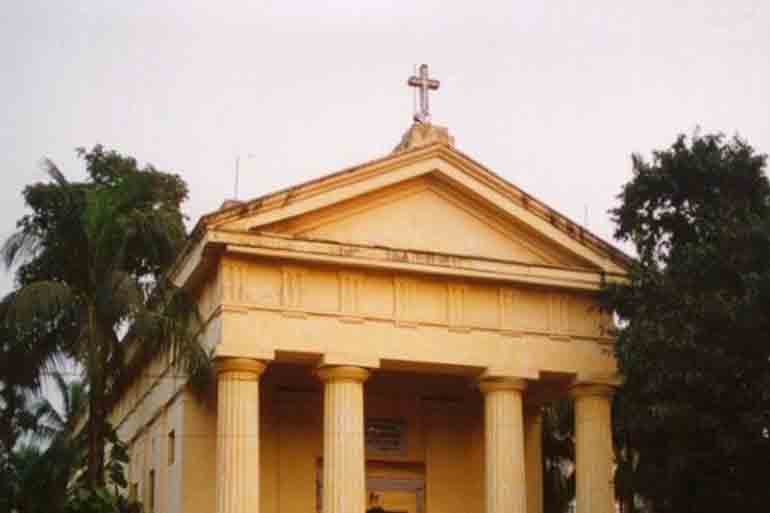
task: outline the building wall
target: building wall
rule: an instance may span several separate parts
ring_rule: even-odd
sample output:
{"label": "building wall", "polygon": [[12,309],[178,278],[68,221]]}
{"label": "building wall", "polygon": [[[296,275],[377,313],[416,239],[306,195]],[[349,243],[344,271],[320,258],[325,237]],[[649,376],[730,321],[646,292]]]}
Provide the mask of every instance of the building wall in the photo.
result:
{"label": "building wall", "polygon": [[217,476],[216,471],[216,406],[213,400],[203,401],[195,398],[188,392],[185,396],[184,406],[182,443],[183,477],[181,492],[183,508],[180,513],[206,513],[216,511],[215,490]]}
{"label": "building wall", "polygon": [[[130,459],[126,477],[129,483],[129,493],[133,495],[149,508],[151,494],[154,495],[154,512],[175,513],[182,511],[180,501],[183,478],[181,459],[183,452],[180,436],[183,430],[183,420],[184,398],[179,396],[165,407],[159,409],[156,416],[133,436],[126,440]],[[151,477],[150,471],[154,476],[154,487]],[[170,457],[173,451],[173,462]],[[173,444],[174,448],[169,447]]]}
{"label": "building wall", "polygon": [[[367,454],[367,473],[369,477],[400,478],[410,475],[425,478],[426,490],[425,501],[426,511],[449,513],[464,513],[483,510],[483,436],[482,399],[463,378],[421,376],[407,373],[385,373],[374,375],[365,386],[365,417],[370,418],[404,420],[406,425],[406,452],[402,455]],[[277,367],[272,375],[266,374],[263,383],[268,400],[263,408],[263,427],[277,424],[278,429],[262,435],[262,509],[270,513],[293,513],[303,511],[316,511],[316,484],[321,466],[322,446],[322,388],[308,376],[313,368],[301,367],[289,371]],[[275,460],[278,466],[270,468]]]}

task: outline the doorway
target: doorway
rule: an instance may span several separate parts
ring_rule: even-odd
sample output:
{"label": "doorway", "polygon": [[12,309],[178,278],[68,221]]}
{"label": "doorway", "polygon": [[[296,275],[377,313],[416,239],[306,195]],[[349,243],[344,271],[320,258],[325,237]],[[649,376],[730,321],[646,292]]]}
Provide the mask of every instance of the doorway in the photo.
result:
{"label": "doorway", "polygon": [[[425,513],[425,468],[423,464],[417,464],[397,462],[366,461],[366,513]],[[316,496],[317,512],[322,513],[323,484],[321,463],[319,460],[316,484]]]}
{"label": "doorway", "polygon": [[425,513],[425,480],[424,465],[396,462],[368,461],[366,465],[367,512],[374,513]]}
{"label": "doorway", "polygon": [[367,494],[368,500],[367,513],[424,513],[424,481],[416,479],[403,479],[369,478],[367,482]]}

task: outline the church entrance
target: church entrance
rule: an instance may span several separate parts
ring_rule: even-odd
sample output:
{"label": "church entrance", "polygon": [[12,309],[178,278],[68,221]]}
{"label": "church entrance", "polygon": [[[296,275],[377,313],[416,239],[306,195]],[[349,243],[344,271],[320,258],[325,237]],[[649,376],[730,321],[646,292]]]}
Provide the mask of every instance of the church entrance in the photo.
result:
{"label": "church entrance", "polygon": [[412,464],[369,461],[367,465],[367,480],[366,484],[367,494],[367,513],[425,513],[425,491],[424,466],[419,464]]}
{"label": "church entrance", "polygon": [[[366,513],[425,513],[425,473],[424,465],[409,463],[374,461],[366,461]],[[322,513],[323,482],[322,473],[322,465],[320,460],[317,467],[316,494],[316,504],[318,513]]]}

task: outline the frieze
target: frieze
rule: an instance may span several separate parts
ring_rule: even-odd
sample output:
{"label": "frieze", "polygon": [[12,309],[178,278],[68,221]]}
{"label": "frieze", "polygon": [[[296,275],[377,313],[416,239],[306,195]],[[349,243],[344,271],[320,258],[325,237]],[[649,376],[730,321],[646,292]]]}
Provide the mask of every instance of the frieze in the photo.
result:
{"label": "frieze", "polygon": [[428,276],[416,277],[372,271],[363,271],[311,266],[305,267],[290,265],[276,266],[268,261],[227,259],[224,266],[223,297],[226,306],[276,310],[293,317],[303,317],[317,314],[335,316],[344,321],[363,322],[367,320],[389,321],[400,327],[443,326],[452,331],[491,330],[511,337],[526,333],[543,334],[555,340],[568,340],[573,337],[586,338],[608,337],[611,333],[612,319],[600,313],[593,295],[565,290],[559,291],[513,285],[500,285],[471,280],[457,281]]}

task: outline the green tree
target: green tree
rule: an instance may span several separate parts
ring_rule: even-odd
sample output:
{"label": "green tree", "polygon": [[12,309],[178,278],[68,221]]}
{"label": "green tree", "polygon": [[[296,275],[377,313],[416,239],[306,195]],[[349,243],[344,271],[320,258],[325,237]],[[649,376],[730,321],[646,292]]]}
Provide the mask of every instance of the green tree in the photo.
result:
{"label": "green tree", "polygon": [[54,340],[66,355],[74,359],[83,367],[88,388],[88,484],[95,490],[105,483],[105,438],[109,430],[106,421],[109,406],[131,375],[131,371],[159,354],[170,352],[173,362],[193,374],[205,375],[208,357],[198,342],[199,324],[197,310],[185,292],[171,285],[166,273],[186,239],[180,204],[187,196],[187,187],[179,176],[161,172],[151,166],[139,167],[134,159],[96,145],[91,151],[77,150],[85,163],[89,178],[83,182],[69,182],[51,160],[44,162],[45,169],[53,181],[31,185],[23,191],[25,202],[32,212],[18,220],[17,231],[4,243],[3,252],[7,266],[16,266],[17,290],[13,293],[4,321],[15,330],[21,330],[34,346],[46,340]]}
{"label": "green tree", "polygon": [[574,436],[574,413],[573,402],[567,398],[553,403],[546,406],[543,411],[543,505],[544,513],[567,513],[570,505],[575,497],[575,484],[574,463],[575,459]]}
{"label": "green tree", "polygon": [[56,408],[46,397],[39,397],[28,403],[27,413],[35,419],[35,425],[8,456],[0,491],[0,511],[15,511],[19,513],[109,513],[139,513],[140,507],[121,496],[120,490],[127,487],[124,472],[129,455],[113,429],[109,428],[105,437],[110,447],[106,466],[109,486],[91,489],[83,479],[78,477],[85,453],[86,440],[85,433],[77,433],[77,423],[84,413],[87,405],[87,389],[81,381],[68,382],[59,374],[53,374],[51,384],[61,401],[61,410]]}
{"label": "green tree", "polygon": [[622,322],[616,352],[624,378],[622,439],[626,465],[622,478],[624,487],[632,486],[659,513],[704,513],[722,511],[766,511],[770,503],[770,493],[765,474],[770,455],[770,208],[770,185],[765,174],[766,159],[738,137],[729,140],[721,135],[694,135],[689,138],[681,135],[671,147],[654,153],[650,162],[635,154],[633,161],[634,177],[622,190],[620,206],[611,212],[617,225],[615,237],[633,244],[639,257],[631,268],[628,283],[607,286],[603,297],[605,308],[615,312]]}
{"label": "green tree", "polygon": [[68,487],[77,470],[82,450],[82,441],[75,437],[76,420],[85,412],[86,398],[84,385],[77,381],[69,383],[59,374],[53,374],[52,383],[62,401],[62,411],[57,410],[47,398],[40,397],[29,403],[25,411],[34,419],[34,425],[27,431],[33,436],[27,437],[9,455],[6,477],[9,489],[3,494],[7,502],[8,510],[16,510],[22,513],[48,513],[62,510],[67,502]]}

